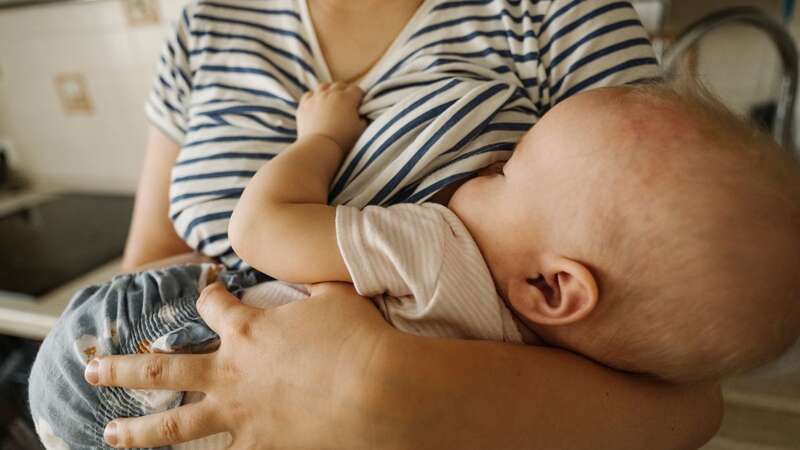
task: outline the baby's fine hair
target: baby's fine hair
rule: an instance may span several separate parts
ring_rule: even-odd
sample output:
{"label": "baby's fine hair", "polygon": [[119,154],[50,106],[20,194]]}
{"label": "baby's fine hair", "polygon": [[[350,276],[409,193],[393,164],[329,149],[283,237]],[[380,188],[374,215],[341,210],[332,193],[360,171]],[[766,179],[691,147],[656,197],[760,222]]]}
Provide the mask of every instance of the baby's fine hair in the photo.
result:
{"label": "baby's fine hair", "polygon": [[769,135],[729,110],[696,80],[682,76],[631,87],[619,102],[627,114],[641,115],[639,144],[628,162],[618,170],[638,179],[632,185],[642,187],[623,195],[617,203],[602,213],[603,240],[592,252],[607,264],[599,266],[600,302],[594,314],[603,326],[594,351],[596,359],[620,369],[643,373],[678,382],[716,379],[748,370],[776,357],[797,339],[800,329],[800,170],[790,151],[779,146]]}

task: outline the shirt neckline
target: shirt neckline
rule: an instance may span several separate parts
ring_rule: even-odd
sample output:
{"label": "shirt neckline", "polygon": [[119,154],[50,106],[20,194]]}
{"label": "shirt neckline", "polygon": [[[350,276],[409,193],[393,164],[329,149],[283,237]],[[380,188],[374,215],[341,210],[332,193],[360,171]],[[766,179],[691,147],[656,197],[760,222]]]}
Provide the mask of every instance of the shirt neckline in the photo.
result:
{"label": "shirt neckline", "polygon": [[[407,39],[417,28],[417,24],[429,9],[428,5],[433,0],[423,0],[414,13],[392,42],[388,48],[364,75],[355,82],[364,91],[374,82],[384,67],[390,64]],[[309,11],[307,0],[299,0],[299,7],[303,25],[309,38],[315,65],[320,71],[320,82],[332,82],[332,77],[327,62],[321,50]]]}

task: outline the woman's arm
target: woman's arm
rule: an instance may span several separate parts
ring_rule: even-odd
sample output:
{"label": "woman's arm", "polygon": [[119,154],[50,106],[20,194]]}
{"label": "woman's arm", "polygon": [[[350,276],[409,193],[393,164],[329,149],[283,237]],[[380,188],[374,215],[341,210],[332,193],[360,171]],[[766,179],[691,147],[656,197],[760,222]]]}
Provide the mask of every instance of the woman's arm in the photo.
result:
{"label": "woman's arm", "polygon": [[254,268],[284,281],[299,283],[313,283],[327,281],[351,281],[337,244],[335,221],[336,209],[327,204],[329,186],[344,157],[364,130],[364,120],[359,118],[357,110],[363,94],[357,86],[340,83],[325,83],[313,92],[309,91],[302,96],[297,114],[298,139],[271,161],[263,165],[248,184],[236,206],[229,224],[229,239],[237,255]]}
{"label": "woman's arm", "polygon": [[122,263],[122,271],[132,271],[148,263],[181,254],[191,253],[192,249],[177,235],[169,218],[169,190],[171,171],[181,147],[155,127],[150,126],[144,162],[136,194],[134,210]]}
{"label": "woman's arm", "polygon": [[367,415],[372,418],[371,435],[375,448],[414,449],[464,448],[485,449],[509,449],[674,450],[699,448],[715,434],[720,424],[723,409],[719,385],[676,386],[611,370],[571,353],[555,348],[508,345],[495,342],[421,338],[398,333],[383,341],[379,354],[378,375],[365,383]]}
{"label": "woman's arm", "polygon": [[233,449],[290,448],[405,449],[499,449],[674,450],[698,448],[715,433],[721,418],[721,404],[718,386],[673,386],[614,371],[562,350],[489,342],[428,338],[404,334],[390,327],[368,300],[358,297],[350,285],[332,284],[315,287],[310,299],[266,311],[244,306],[217,284],[205,290],[198,302],[199,313],[222,337],[222,345],[216,353],[204,355],[138,355],[103,357],[87,377],[90,383],[138,388],[204,391],[203,401],[151,416],[113,421],[117,448],[146,447],[178,443],[222,431],[230,431],[234,437]]}

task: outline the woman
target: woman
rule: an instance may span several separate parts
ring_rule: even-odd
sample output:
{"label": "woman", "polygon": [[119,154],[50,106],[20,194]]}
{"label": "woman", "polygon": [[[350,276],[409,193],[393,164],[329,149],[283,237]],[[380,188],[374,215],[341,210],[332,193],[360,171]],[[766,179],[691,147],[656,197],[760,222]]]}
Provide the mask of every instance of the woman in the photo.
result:
{"label": "woman", "polygon": [[[220,350],[208,355],[142,355],[103,358],[88,378],[97,384],[204,392],[204,400],[156,415],[115,421],[107,427],[106,440],[118,447],[144,447],[174,444],[225,430],[234,434],[234,448],[513,448],[670,449],[699,447],[716,431],[722,413],[718,386],[671,386],[612,371],[561,350],[485,342],[430,339],[401,334],[390,328],[370,305],[347,288],[333,284],[315,288],[313,299],[266,311],[243,306],[214,284],[197,303],[203,318],[223,337]],[[268,3],[269,8],[255,8],[252,4],[200,2],[189,7],[165,51],[148,113],[156,126],[151,132],[124,262],[127,270],[165,258],[168,264],[206,259],[187,252],[197,250],[236,270],[240,265],[227,243],[225,214],[253,170],[289,139],[278,114],[273,123],[253,114],[289,105],[310,84],[329,80],[358,82],[365,91],[365,115],[374,120],[401,100],[421,74],[435,76],[464,72],[500,77],[518,85],[530,102],[527,127],[560,99],[586,88],[632,82],[657,75],[652,53],[628,3],[608,0],[520,2],[516,1],[310,0],[303,2]],[[266,70],[232,63],[245,57],[260,59]],[[281,71],[280,58],[296,58],[297,73]],[[264,35],[288,35],[284,46],[271,45]],[[488,47],[459,49],[466,42],[482,42]],[[233,85],[233,80],[250,79],[250,86]],[[521,131],[505,122],[501,128]]]}

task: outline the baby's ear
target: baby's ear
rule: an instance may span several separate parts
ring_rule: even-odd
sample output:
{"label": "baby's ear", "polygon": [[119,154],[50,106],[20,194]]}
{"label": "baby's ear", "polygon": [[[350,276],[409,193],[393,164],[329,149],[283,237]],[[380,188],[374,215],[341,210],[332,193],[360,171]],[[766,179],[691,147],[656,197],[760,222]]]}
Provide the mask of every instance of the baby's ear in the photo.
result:
{"label": "baby's ear", "polygon": [[589,269],[580,263],[561,256],[549,260],[543,266],[544,270],[535,278],[519,279],[511,281],[507,294],[508,300],[516,311],[530,321],[537,324],[554,326],[571,324],[584,318],[594,310],[598,300],[598,288],[594,277]]}

